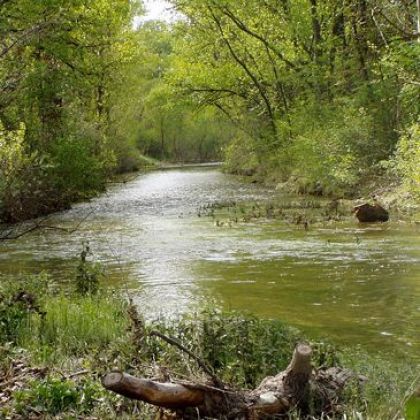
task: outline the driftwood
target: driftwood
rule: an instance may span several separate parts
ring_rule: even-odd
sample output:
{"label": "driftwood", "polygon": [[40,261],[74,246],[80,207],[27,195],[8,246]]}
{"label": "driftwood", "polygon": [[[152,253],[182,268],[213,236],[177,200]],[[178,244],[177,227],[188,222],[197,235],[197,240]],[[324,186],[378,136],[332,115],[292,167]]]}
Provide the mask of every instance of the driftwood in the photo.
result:
{"label": "driftwood", "polygon": [[225,386],[210,385],[181,381],[168,382],[162,383],[142,378],[137,378],[123,372],[112,372],[103,377],[102,384],[108,390],[129,398],[143,401],[156,406],[174,410],[181,410],[180,418],[186,419],[203,418],[258,420],[286,413],[295,407],[303,412],[309,412],[309,406],[313,407],[313,401],[316,401],[320,411],[333,411],[333,406],[348,379],[355,376],[348,371],[336,368],[314,372],[311,363],[311,346],[304,344],[299,344],[296,348],[289,366],[282,372],[275,376],[265,378],[255,390],[247,391],[237,391],[229,389]]}

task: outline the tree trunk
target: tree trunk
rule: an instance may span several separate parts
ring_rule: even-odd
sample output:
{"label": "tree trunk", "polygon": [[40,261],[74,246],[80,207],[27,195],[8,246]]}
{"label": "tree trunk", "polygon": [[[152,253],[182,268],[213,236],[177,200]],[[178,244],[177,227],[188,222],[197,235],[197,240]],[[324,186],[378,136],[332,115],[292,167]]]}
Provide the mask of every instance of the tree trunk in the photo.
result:
{"label": "tree trunk", "polygon": [[[304,412],[308,412],[310,399],[324,400],[322,406],[331,408],[331,401],[335,399],[345,384],[346,380],[352,376],[346,371],[336,368],[331,370],[314,373],[311,364],[312,349],[309,345],[299,344],[296,348],[289,366],[282,372],[275,376],[265,378],[256,390],[248,391],[238,391],[226,388],[217,387],[212,384],[202,384],[178,381],[162,383],[142,378],[136,378],[125,373],[115,372],[105,375],[102,381],[103,386],[107,389],[129,398],[143,401],[156,406],[176,410],[183,410],[180,418],[187,419],[209,417],[213,418],[258,420],[272,416],[286,413],[292,408],[297,408]],[[331,397],[331,389],[334,395]]]}
{"label": "tree trunk", "polygon": [[420,0],[418,0],[416,1],[417,11],[417,40],[420,44]]}

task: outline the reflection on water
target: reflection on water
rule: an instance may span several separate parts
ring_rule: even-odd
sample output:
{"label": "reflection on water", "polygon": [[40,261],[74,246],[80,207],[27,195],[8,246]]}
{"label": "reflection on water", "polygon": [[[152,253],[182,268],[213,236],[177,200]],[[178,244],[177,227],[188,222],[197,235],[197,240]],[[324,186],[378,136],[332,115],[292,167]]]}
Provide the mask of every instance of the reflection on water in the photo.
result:
{"label": "reflection on water", "polygon": [[245,184],[212,168],[191,168],[182,170],[158,171],[139,176],[134,182],[113,186],[106,195],[87,203],[76,205],[71,211],[52,216],[48,224],[72,227],[85,220],[78,230],[70,235],[58,230],[39,231],[10,242],[0,244],[0,276],[49,270],[58,281],[67,281],[73,274],[82,241],[88,241],[97,259],[105,264],[110,287],[123,289],[133,296],[147,316],[170,315],[191,309],[210,299],[215,299],[226,307],[248,311],[264,317],[278,318],[318,335],[329,336],[342,342],[396,350],[415,356],[420,353],[420,231],[415,225],[396,223],[361,227],[352,221],[314,226],[309,231],[278,221],[268,221],[234,225],[230,227],[215,227],[211,218],[198,217],[196,209],[201,205],[218,201],[263,200],[273,197],[274,191],[253,185]]}

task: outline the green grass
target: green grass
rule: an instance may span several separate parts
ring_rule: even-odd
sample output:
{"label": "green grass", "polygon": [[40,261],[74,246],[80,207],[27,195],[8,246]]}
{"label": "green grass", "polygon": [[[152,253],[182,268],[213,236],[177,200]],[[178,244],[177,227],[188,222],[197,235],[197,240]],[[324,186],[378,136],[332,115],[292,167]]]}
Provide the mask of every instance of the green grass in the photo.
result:
{"label": "green grass", "polygon": [[362,390],[359,390],[355,387],[349,387],[346,397],[349,405],[352,409],[362,412],[366,412],[367,418],[378,419],[385,419],[402,418],[405,408],[406,402],[420,384],[420,374],[418,366],[413,360],[394,359],[391,355],[369,354],[362,349],[345,349],[341,352],[340,359],[340,363],[358,373],[365,376],[367,380]]}
{"label": "green grass", "polygon": [[105,349],[124,334],[128,326],[128,321],[126,315],[126,305],[122,300],[111,295],[101,294],[95,296],[70,296],[61,295],[48,298],[44,304],[45,317],[33,314],[30,319],[21,329],[17,343],[21,347],[28,349],[42,361],[54,361],[71,356],[82,356],[100,349]]}
{"label": "green grass", "polygon": [[[7,354],[1,355],[0,374],[8,371],[13,361],[21,359],[24,348],[25,362],[33,366],[45,365],[50,367],[46,378],[28,379],[23,388],[15,391],[12,399],[0,413],[30,415],[26,407],[34,407],[49,416],[65,413],[70,416],[74,414],[95,415],[101,418],[112,418],[121,414],[128,418],[151,418],[151,408],[136,402],[125,400],[103,390],[100,384],[100,375],[117,368],[138,376],[155,376],[154,365],[168,367],[173,377],[203,380],[204,376],[196,363],[178,349],[149,334],[152,328],[175,338],[205,361],[218,377],[238,389],[250,389],[256,387],[264,376],[274,375],[287,366],[296,343],[306,340],[300,332],[278,321],[261,319],[241,313],[223,312],[213,308],[177,319],[144,323],[141,318],[135,329],[127,311],[129,306],[120,296],[102,292],[94,296],[54,294],[46,285],[45,277],[28,279],[8,286],[2,285],[0,321],[16,320],[5,331],[12,340]],[[390,356],[370,355],[360,349],[339,349],[330,343],[311,342],[314,352],[313,362],[315,366],[341,366],[366,376],[367,382],[362,386],[354,380],[344,394],[342,404],[349,418],[381,419],[402,417],[406,404],[419,382],[418,366],[408,360],[395,360]],[[36,298],[40,311],[33,311],[21,302],[14,302],[14,295],[24,287]],[[81,370],[87,371],[80,377],[72,378],[72,374]],[[36,290],[40,291],[39,296],[35,296]]]}

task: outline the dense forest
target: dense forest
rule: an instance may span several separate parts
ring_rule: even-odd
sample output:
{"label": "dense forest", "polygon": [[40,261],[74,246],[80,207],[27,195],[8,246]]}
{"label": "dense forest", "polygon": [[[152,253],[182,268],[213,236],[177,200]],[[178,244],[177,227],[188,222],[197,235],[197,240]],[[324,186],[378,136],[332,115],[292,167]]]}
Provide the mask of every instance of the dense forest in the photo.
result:
{"label": "dense forest", "polygon": [[232,2],[222,1],[177,2],[177,6],[188,18],[174,78],[176,82],[201,103],[214,105],[244,129],[229,145],[226,152],[228,167],[234,171],[255,171],[266,177],[287,180],[292,175],[309,184],[319,183],[328,191],[349,191],[373,176],[380,176],[397,155],[396,165],[418,186],[415,173],[418,166],[419,60],[418,10],[414,1],[307,1]]}
{"label": "dense forest", "polygon": [[149,22],[133,28],[133,18],[142,14],[142,4],[132,1],[52,1],[1,0],[0,5],[0,125],[0,214],[3,221],[14,222],[68,206],[73,201],[90,196],[104,189],[106,180],[114,173],[135,170],[153,163],[150,158],[173,161],[197,161],[224,160],[228,172],[254,176],[258,180],[292,184],[293,188],[340,196],[357,194],[361,186],[374,184],[385,178],[404,185],[413,194],[419,194],[419,122],[420,68],[419,7],[416,1],[320,1],[314,0],[233,2],[218,0],[171,2],[180,15],[173,23]]}

